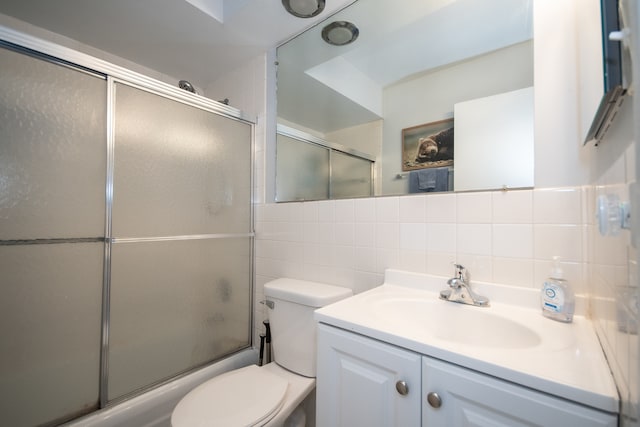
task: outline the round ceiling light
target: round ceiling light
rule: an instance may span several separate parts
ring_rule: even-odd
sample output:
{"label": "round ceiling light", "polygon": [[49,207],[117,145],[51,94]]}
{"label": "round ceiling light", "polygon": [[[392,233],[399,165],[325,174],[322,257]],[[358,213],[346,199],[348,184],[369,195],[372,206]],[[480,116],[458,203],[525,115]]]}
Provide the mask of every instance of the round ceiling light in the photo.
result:
{"label": "round ceiling light", "polygon": [[293,15],[300,18],[308,18],[313,17],[319,14],[324,10],[325,6],[325,0],[282,0],[282,4],[287,11]]}
{"label": "round ceiling light", "polygon": [[358,28],[352,23],[345,21],[335,21],[324,27],[322,31],[322,37],[327,43],[338,46],[346,45],[356,40],[359,34]]}

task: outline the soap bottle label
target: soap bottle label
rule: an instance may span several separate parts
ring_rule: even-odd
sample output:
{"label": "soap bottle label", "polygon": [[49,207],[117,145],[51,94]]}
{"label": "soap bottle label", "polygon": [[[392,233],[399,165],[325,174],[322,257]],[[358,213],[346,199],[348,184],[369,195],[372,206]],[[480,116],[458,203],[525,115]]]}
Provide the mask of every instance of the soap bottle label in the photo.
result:
{"label": "soap bottle label", "polygon": [[563,309],[564,303],[564,293],[562,289],[558,286],[552,283],[545,282],[543,288],[543,300],[542,309],[554,313],[561,313]]}

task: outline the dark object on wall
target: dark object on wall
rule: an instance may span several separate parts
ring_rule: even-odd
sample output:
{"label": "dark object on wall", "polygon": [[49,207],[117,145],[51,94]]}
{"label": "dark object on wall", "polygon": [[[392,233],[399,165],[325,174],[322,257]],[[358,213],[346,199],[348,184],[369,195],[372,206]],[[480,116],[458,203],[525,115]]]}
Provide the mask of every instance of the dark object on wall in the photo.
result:
{"label": "dark object on wall", "polygon": [[629,83],[626,79],[627,75],[625,71],[626,60],[625,56],[628,55],[621,43],[624,33],[619,15],[619,0],[601,0],[602,45],[603,49],[604,85],[604,94],[586,137],[584,144],[594,141],[597,146],[608,130],[625,98]]}
{"label": "dark object on wall", "polygon": [[453,118],[402,129],[402,170],[405,171],[428,168],[435,168],[453,165],[454,155],[454,123]]}
{"label": "dark object on wall", "polygon": [[265,327],[265,340],[264,353],[263,358],[264,364],[268,364],[272,361],[271,338],[271,333],[269,320],[265,320],[263,323]]}

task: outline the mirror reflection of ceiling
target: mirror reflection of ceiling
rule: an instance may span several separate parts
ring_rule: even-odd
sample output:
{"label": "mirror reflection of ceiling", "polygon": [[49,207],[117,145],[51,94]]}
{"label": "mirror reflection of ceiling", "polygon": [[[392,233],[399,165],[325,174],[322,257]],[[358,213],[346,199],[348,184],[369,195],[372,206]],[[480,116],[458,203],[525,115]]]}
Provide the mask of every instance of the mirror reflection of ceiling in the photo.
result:
{"label": "mirror reflection of ceiling", "polygon": [[352,0],[332,0],[327,2],[324,12],[316,17],[307,19],[296,18],[286,11],[279,0],[38,0],[1,0],[0,13],[66,37],[177,79],[186,79],[196,86],[203,89],[218,79],[233,73],[253,59],[347,5]]}
{"label": "mirror reflection of ceiling", "polygon": [[[532,39],[532,0],[404,0],[400,2],[385,0],[360,0],[334,16],[278,48],[278,117],[282,121],[324,134],[382,118],[383,112],[383,90],[395,83],[499,50]],[[355,43],[344,46],[332,46],[323,41],[320,34],[325,24],[339,20],[351,22],[361,31]]]}

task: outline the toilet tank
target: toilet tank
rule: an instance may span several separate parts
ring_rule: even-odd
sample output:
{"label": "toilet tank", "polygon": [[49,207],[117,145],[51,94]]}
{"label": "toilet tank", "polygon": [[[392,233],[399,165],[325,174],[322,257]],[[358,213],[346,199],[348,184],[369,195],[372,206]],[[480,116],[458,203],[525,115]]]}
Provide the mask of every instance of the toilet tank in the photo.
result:
{"label": "toilet tank", "polygon": [[273,358],[277,364],[291,371],[307,377],[316,377],[316,372],[317,329],[313,314],[316,309],[348,297],[352,295],[352,290],[347,288],[315,282],[285,278],[281,278],[269,282],[264,285],[264,293],[267,301],[268,313],[271,331]]}

